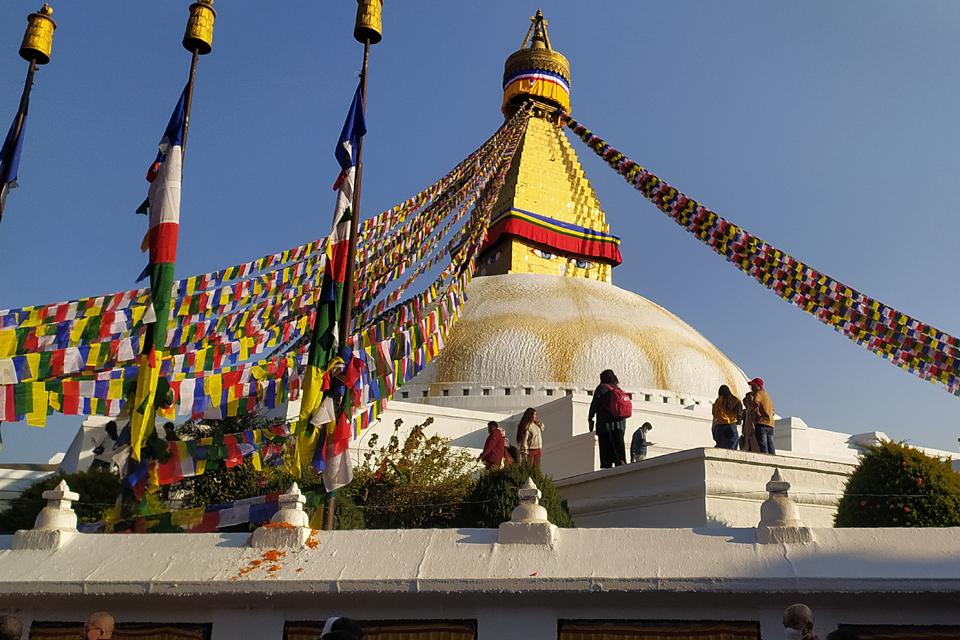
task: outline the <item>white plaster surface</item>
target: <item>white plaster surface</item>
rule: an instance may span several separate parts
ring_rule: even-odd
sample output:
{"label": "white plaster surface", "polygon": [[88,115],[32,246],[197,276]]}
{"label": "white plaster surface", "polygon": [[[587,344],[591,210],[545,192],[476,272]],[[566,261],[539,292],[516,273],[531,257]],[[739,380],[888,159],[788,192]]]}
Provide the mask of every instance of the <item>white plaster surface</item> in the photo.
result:
{"label": "white plaster surface", "polygon": [[926,529],[815,529],[816,542],[801,545],[755,544],[753,528],[691,529],[558,529],[555,545],[498,545],[496,529],[340,531],[326,533],[318,547],[293,550],[278,561],[276,572],[262,568],[238,578],[237,574],[264,553],[246,546],[247,534],[78,534],[60,551],[10,550],[10,536],[0,536],[0,596],[32,594],[154,594],[185,595],[337,592],[344,593],[450,593],[582,591],[598,590],[639,592],[754,593],[799,588],[821,593],[892,592],[903,590],[960,593],[960,528]]}

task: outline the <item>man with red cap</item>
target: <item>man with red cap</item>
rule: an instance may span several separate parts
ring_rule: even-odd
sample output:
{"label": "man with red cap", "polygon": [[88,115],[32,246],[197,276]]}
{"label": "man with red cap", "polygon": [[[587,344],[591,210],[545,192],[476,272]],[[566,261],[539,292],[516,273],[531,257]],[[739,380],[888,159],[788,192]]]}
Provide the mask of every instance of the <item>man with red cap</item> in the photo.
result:
{"label": "man with red cap", "polygon": [[764,387],[764,381],[757,376],[748,383],[754,395],[753,416],[756,439],[761,453],[776,454],[773,438],[774,410],[772,399]]}

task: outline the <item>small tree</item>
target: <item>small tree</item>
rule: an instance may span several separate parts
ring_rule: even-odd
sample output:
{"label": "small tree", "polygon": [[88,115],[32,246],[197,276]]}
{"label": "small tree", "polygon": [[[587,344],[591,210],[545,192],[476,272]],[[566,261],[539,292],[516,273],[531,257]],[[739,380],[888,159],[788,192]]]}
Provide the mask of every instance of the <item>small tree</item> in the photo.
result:
{"label": "small tree", "polygon": [[113,507],[120,493],[120,480],[113,472],[97,470],[69,474],[57,473],[34,482],[12,501],[6,510],[0,513],[0,533],[12,533],[20,529],[31,529],[39,512],[48,502],[42,498],[42,493],[52,489],[62,480],[66,481],[71,490],[79,494],[80,498],[72,506],[78,517],[79,523],[88,523],[100,520],[104,511]]}
{"label": "small tree", "polygon": [[532,478],[542,494],[539,504],[547,510],[549,520],[559,527],[574,527],[566,500],[562,498],[551,477],[544,474],[538,469],[526,464],[512,464],[501,469],[482,473],[467,498],[461,514],[460,526],[480,528],[497,528],[501,522],[509,521],[511,512],[519,504],[518,491],[528,478]]}
{"label": "small tree", "polygon": [[960,526],[960,475],[952,470],[949,462],[928,455],[903,443],[883,442],[869,448],[848,480],[835,517],[835,527],[935,527]]}
{"label": "small tree", "polygon": [[402,419],[395,421],[394,432],[386,445],[377,449],[377,436],[372,436],[362,465],[356,471],[354,481],[347,490],[338,491],[338,503],[342,494],[362,510],[366,528],[441,528],[453,526],[458,518],[462,504],[473,486],[477,464],[472,455],[451,445],[449,439],[436,435],[426,435],[425,430],[434,420],[428,417],[422,424],[415,425],[401,444]]}

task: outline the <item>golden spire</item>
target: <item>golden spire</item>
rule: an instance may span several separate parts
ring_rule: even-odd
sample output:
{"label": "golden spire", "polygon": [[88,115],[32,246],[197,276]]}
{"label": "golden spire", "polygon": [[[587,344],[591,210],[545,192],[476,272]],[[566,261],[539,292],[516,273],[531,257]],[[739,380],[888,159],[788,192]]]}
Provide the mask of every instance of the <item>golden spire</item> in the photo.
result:
{"label": "golden spire", "polygon": [[548,24],[540,9],[530,18],[531,24],[527,31],[520,49],[506,59],[503,82],[504,90],[502,110],[508,118],[519,104],[530,98],[555,110],[570,112],[570,65],[566,58],[552,48],[547,29]]}

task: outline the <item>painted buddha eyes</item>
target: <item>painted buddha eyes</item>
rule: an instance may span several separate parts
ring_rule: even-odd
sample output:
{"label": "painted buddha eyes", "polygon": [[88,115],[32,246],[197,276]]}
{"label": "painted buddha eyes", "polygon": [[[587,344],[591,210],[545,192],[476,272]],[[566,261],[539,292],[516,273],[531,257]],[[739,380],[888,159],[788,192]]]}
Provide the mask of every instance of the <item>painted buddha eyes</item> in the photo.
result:
{"label": "painted buddha eyes", "polygon": [[496,251],[496,252],[487,256],[486,261],[488,265],[492,265],[496,263],[500,259],[501,255],[501,251]]}
{"label": "painted buddha eyes", "polygon": [[[582,258],[568,258],[568,264],[577,268],[585,270],[592,268],[595,265],[591,262]],[[537,257],[547,260],[551,260],[555,258],[562,257],[557,254],[537,248],[533,248],[531,251]]]}

